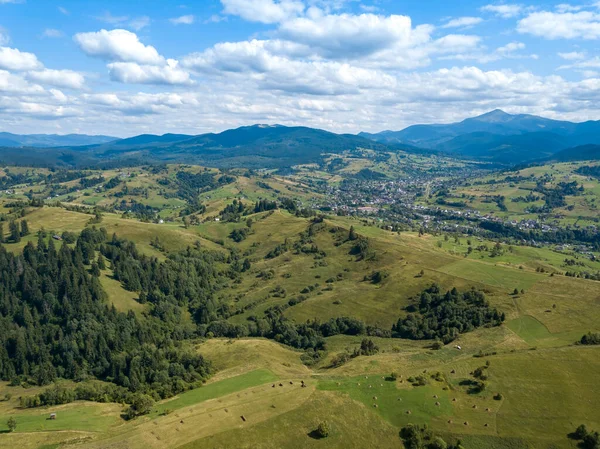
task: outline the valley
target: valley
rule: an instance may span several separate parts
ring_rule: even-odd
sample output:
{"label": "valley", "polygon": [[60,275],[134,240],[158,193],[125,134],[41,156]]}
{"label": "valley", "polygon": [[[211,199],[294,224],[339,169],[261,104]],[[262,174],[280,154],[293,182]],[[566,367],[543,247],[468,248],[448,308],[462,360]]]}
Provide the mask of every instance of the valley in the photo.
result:
{"label": "valley", "polygon": [[[210,168],[181,164],[131,166],[111,169],[71,170],[5,166],[0,197],[4,251],[16,255],[53,245],[94,254],[80,266],[98,281],[110,309],[158,332],[175,332],[160,345],[174,345],[177,351],[202,355],[207,372],[168,390],[146,380],[130,398],[126,382],[101,374],[79,378],[55,376],[43,381],[34,365],[0,385],[0,433],[11,416],[16,420],[16,431],[0,435],[0,447],[49,448],[226,447],[400,447],[400,429],[422,424],[449,444],[470,448],[521,448],[574,447],[569,435],[580,424],[600,429],[595,382],[599,346],[578,344],[584,335],[599,333],[600,251],[597,238],[598,180],[589,174],[597,162],[559,163],[500,172],[475,162],[446,159],[436,155],[389,154],[382,163],[380,153],[364,151],[336,156],[322,167],[299,165],[289,171]],[[23,404],[54,388],[59,398],[78,388],[109,389],[116,381],[122,400],[71,398],[31,407]],[[182,276],[170,287],[152,273],[160,269],[169,278],[194,265],[211,281],[188,285]],[[549,195],[563,183],[575,183],[575,190],[564,195],[564,203],[542,211]],[[139,393],[150,398],[143,412],[124,420],[131,403]],[[447,301],[449,295],[461,311],[444,319],[447,305],[429,309],[429,301]],[[10,229],[26,221],[26,233],[14,239]],[[330,430],[325,438],[315,432],[323,421]],[[505,208],[487,200],[502,195]],[[139,264],[139,275],[129,271],[128,264]],[[88,243],[75,242],[83,230]],[[427,321],[411,321],[429,312]]]}

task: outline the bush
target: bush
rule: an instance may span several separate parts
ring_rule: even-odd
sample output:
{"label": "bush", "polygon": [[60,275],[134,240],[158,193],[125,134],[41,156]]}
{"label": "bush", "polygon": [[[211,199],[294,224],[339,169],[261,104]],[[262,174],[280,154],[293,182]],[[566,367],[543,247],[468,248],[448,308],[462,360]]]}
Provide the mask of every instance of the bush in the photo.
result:
{"label": "bush", "polygon": [[16,430],[17,424],[17,423],[14,417],[10,417],[7,422],[7,425],[9,432],[12,432]]}
{"label": "bush", "polygon": [[584,335],[581,339],[579,343],[585,345],[600,345],[600,333],[596,333],[588,332],[588,334]]}
{"label": "bush", "polygon": [[316,436],[319,438],[325,438],[329,436],[330,432],[330,428],[328,423],[324,421],[323,420],[318,426],[315,432]]}
{"label": "bush", "polygon": [[151,410],[154,403],[154,401],[150,396],[143,394],[139,394],[134,396],[132,403],[125,412],[123,417],[128,420],[140,416],[150,413]]}

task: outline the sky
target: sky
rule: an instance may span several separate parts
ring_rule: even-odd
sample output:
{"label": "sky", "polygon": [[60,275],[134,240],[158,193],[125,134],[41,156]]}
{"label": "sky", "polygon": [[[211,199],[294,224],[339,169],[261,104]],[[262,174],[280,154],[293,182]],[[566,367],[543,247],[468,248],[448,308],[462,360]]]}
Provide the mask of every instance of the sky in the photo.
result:
{"label": "sky", "polygon": [[444,123],[457,121],[498,108],[511,113],[528,113],[553,118],[577,121],[600,120],[600,1],[571,2],[511,2],[427,0],[219,0],[188,1],[0,0],[0,130],[15,133],[100,134],[123,137],[144,133],[178,133],[199,134],[259,123],[308,126],[347,133],[401,129],[415,123]]}

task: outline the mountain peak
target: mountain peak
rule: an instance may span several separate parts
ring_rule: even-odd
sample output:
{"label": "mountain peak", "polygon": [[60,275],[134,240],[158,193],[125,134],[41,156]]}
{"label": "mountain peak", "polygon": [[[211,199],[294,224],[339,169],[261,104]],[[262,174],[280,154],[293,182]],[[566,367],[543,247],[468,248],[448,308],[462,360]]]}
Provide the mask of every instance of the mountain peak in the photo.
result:
{"label": "mountain peak", "polygon": [[479,116],[472,118],[472,120],[484,121],[491,122],[496,122],[505,121],[513,117],[513,116],[500,109],[496,109],[489,112],[483,114]]}

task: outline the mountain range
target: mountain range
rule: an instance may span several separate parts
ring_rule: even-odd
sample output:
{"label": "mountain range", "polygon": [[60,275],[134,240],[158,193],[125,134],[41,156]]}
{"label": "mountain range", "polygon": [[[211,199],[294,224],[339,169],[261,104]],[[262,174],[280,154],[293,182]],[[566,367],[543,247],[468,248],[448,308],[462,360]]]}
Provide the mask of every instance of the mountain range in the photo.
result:
{"label": "mountain range", "polygon": [[487,160],[510,164],[539,159],[551,159],[554,154],[566,149],[587,144],[600,144],[600,121],[588,121],[580,123],[555,120],[527,114],[510,114],[498,109],[482,115],[466,119],[460,122],[448,124],[414,125],[399,131],[384,131],[376,134],[360,133],[363,137],[388,145],[403,144],[429,149],[455,156]]}
{"label": "mountain range", "polygon": [[64,135],[52,134],[39,134],[21,135],[4,132],[0,132],[0,146],[5,147],[47,147],[70,146],[77,146],[99,144],[120,140],[116,137],[99,135],[71,134]]}
{"label": "mountain range", "polygon": [[578,123],[554,120],[527,114],[512,115],[500,110],[495,110],[485,114],[450,124],[412,125],[400,131],[384,131],[379,133],[339,134],[308,127],[291,127],[279,125],[255,125],[200,135],[172,134],[157,135],[145,134],[122,139],[108,136],[66,135],[19,135],[0,132],[0,162],[14,164],[85,166],[131,163],[166,162],[197,163],[219,167],[276,168],[302,164],[322,162],[324,154],[338,154],[348,150],[367,149],[382,152],[402,151],[411,153],[430,154],[434,153],[457,157],[509,165],[545,160],[567,160],[600,159],[600,120]]}

